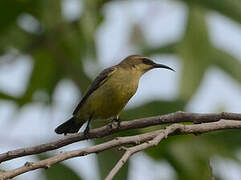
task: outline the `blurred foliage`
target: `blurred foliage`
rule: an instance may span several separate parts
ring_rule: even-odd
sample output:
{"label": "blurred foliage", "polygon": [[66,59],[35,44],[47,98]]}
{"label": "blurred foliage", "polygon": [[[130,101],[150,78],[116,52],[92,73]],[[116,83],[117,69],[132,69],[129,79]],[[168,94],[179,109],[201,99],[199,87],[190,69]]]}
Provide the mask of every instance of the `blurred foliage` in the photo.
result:
{"label": "blurred foliage", "polygon": [[[98,155],[98,163],[99,169],[101,173],[99,174],[101,175],[100,179],[104,179],[108,173],[112,170],[115,165],[119,160],[122,157],[123,153],[123,152],[116,150],[118,149],[114,149],[112,150],[108,150],[103,152],[99,154]],[[127,179],[128,175],[128,171],[129,163],[126,163],[115,177],[115,179]],[[107,139],[99,140],[95,142],[97,143],[102,143]]]}
{"label": "blurred foliage", "polygon": [[[68,180],[66,179],[75,180],[81,180],[82,178],[75,172],[70,168],[62,163],[58,163],[50,168],[48,168],[45,172],[46,179],[51,180]],[[38,159],[41,160],[45,159],[50,157],[51,156],[43,155],[38,155]]]}
{"label": "blurred foliage", "polygon": [[[83,7],[80,17],[72,21],[64,19],[62,11],[62,5],[63,1],[58,0],[50,1],[45,0],[41,1],[27,0],[1,0],[0,5],[0,56],[11,54],[13,49],[18,54],[26,54],[32,56],[33,66],[32,71],[29,77],[25,92],[20,96],[15,97],[5,92],[0,92],[0,99],[8,100],[16,102],[21,107],[29,103],[36,101],[51,105],[53,100],[53,95],[58,84],[62,79],[66,78],[70,79],[74,82],[81,92],[84,92],[91,81],[84,68],[85,61],[93,61],[98,67],[98,58],[96,54],[97,48],[95,37],[100,25],[105,22],[106,18],[103,13],[104,6],[113,2],[110,0],[85,0],[79,1]],[[206,19],[207,14],[211,11],[215,11],[225,16],[238,23],[241,23],[241,4],[239,0],[211,0],[182,0],[181,2],[185,4],[189,13],[187,18],[185,31],[182,38],[176,42],[170,42],[159,47],[154,47],[147,44],[145,37],[139,24],[133,24],[129,43],[145,55],[168,54],[179,56],[183,67],[179,84],[179,93],[177,98],[171,101],[158,100],[142,104],[123,113],[122,119],[132,119],[168,113],[179,110],[185,110],[185,107],[196,93],[209,67],[215,66],[219,68],[239,83],[241,83],[241,65],[240,61],[230,54],[212,44],[208,30],[208,25]],[[213,133],[196,137],[192,136],[183,136],[173,137],[163,142],[157,147],[149,149],[145,152],[156,161],[167,160],[177,173],[177,179],[184,180],[192,180],[194,179],[205,180],[210,178],[209,159],[214,155],[219,155],[238,160],[235,154],[240,147],[241,134],[236,131],[222,132]],[[75,172],[65,165],[61,163],[44,172],[46,179],[82,179]],[[120,157],[121,153],[114,150],[101,153],[97,156],[102,180],[110,169]],[[127,179],[128,173],[128,163],[119,173],[116,179]],[[31,25],[35,24],[32,30],[20,23],[31,20]],[[45,94],[47,98],[43,98],[35,95],[40,93]],[[7,61],[0,62],[0,66],[4,65]],[[40,159],[45,158],[41,155]],[[119,0],[115,3],[121,3]]]}

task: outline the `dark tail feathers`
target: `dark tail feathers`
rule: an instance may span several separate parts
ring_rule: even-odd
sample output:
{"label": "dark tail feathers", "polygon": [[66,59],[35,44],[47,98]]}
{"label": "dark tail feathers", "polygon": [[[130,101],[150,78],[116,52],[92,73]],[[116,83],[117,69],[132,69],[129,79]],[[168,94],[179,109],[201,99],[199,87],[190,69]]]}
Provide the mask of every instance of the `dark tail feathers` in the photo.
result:
{"label": "dark tail feathers", "polygon": [[72,117],[72,118],[60,125],[55,129],[55,132],[58,134],[62,134],[66,135],[68,133],[77,133],[83,124],[78,122],[77,124],[75,117]]}

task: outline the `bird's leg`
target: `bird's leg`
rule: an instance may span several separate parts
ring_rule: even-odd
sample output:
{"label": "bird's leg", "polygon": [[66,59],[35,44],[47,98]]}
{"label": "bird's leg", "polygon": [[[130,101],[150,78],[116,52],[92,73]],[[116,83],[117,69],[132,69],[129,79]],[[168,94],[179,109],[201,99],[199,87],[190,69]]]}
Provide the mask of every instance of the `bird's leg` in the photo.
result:
{"label": "bird's leg", "polygon": [[93,116],[94,115],[91,115],[88,120],[87,123],[87,125],[84,131],[84,135],[87,136],[88,136],[89,130],[91,128],[89,128],[91,120]]}
{"label": "bird's leg", "polygon": [[120,128],[120,125],[121,121],[119,117],[120,116],[115,116],[112,121],[112,123],[117,123],[118,128]]}
{"label": "bird's leg", "polygon": [[84,135],[87,136],[89,132],[89,124],[90,122],[89,119],[86,127],[84,131]]}

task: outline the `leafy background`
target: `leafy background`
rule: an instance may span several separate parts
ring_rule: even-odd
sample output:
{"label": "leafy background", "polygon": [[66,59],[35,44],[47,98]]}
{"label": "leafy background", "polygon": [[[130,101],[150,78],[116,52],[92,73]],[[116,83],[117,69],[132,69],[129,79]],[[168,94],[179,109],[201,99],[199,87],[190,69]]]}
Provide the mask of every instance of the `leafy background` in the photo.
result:
{"label": "leafy background", "polygon": [[[48,1],[18,0],[6,1],[2,0],[0,4],[0,128],[0,152],[15,148],[37,144],[60,138],[52,132],[56,126],[67,119],[93,78],[104,68],[115,64],[125,57],[130,54],[142,54],[147,55],[158,61],[173,67],[178,72],[155,71],[148,73],[141,79],[139,90],[122,115],[122,119],[131,119],[167,113],[181,110],[199,112],[214,112],[225,111],[240,112],[241,104],[240,88],[241,78],[241,27],[241,4],[239,0],[204,0],[156,1],[72,0],[58,0]],[[241,179],[241,157],[240,144],[241,134],[237,131],[227,131],[198,136],[180,136],[170,138],[156,147],[135,155],[127,165],[121,170],[116,179],[172,179],[189,180],[196,179],[205,180],[210,178],[211,168],[216,179]],[[46,179],[51,180],[58,179],[103,179],[122,154],[116,150],[106,152],[66,161],[49,169],[29,173],[20,176],[15,179]],[[0,166],[1,170],[7,170],[21,165],[27,160],[31,161],[45,158],[59,152],[55,151],[38,156],[23,158],[4,163]],[[63,148],[60,150],[71,150],[108,140],[104,138],[95,142],[90,141],[78,143]],[[150,127],[139,131],[149,131]]]}

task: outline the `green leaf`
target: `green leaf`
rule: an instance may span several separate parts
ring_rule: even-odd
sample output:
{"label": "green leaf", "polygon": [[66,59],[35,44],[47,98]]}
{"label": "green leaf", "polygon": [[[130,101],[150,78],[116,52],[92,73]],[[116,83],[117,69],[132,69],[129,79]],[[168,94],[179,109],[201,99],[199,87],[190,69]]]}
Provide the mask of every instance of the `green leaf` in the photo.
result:
{"label": "green leaf", "polygon": [[[123,154],[123,152],[121,152],[116,149],[112,149],[110,150],[109,150],[99,153],[97,156],[99,171],[100,175],[100,179],[104,179],[114,167],[118,161],[119,161]],[[120,170],[116,175],[114,179],[117,180],[121,180],[128,179],[128,175],[129,163],[128,161]]]}
{"label": "green leaf", "polygon": [[37,92],[47,93],[46,94],[48,99],[37,99],[38,101],[49,102],[50,102],[53,93],[56,86],[58,82],[61,78],[63,74],[61,70],[58,67],[54,58],[46,50],[42,49],[35,52],[33,56],[34,60],[34,67],[29,80],[27,88],[21,100],[20,105],[22,105],[32,101],[33,99],[33,95]]}
{"label": "green leaf", "polygon": [[4,0],[0,1],[0,36],[5,34],[2,33],[1,35],[1,32],[6,32],[11,25],[15,23],[18,16],[22,13],[28,11],[32,13],[36,12],[36,11],[38,8],[39,3],[38,1],[30,0],[18,1],[20,0],[13,0],[9,1],[7,0]]}
{"label": "green leaf", "polygon": [[[45,28],[47,31],[51,30],[55,30],[56,27],[62,25],[63,21],[61,13],[61,1],[59,0],[55,0],[53,1],[44,1],[44,3],[42,5],[42,11],[40,19],[43,23]],[[58,31],[57,28],[56,30]]]}
{"label": "green leaf", "polygon": [[129,120],[134,119],[147,117],[154,116],[158,115],[165,114],[181,110],[183,110],[186,103],[180,100],[176,100],[174,101],[153,101],[142,104],[134,108],[131,108],[124,111],[121,115],[121,119],[125,120]]}
{"label": "green leaf", "polygon": [[183,61],[183,66],[181,79],[180,84],[180,97],[186,101],[190,100],[190,99],[197,91],[204,76],[205,71],[210,64],[210,54],[209,52],[211,47],[212,47],[209,41],[209,37],[208,33],[207,26],[205,19],[205,12],[201,9],[196,8],[192,7],[189,13],[189,18],[187,24],[186,32],[183,40],[179,44],[178,51]]}
{"label": "green leaf", "polygon": [[144,49],[142,50],[143,54],[147,55],[148,56],[155,54],[175,54],[177,50],[178,44],[179,43],[171,43],[158,47],[152,47],[148,46],[141,49]]}
{"label": "green leaf", "polygon": [[179,180],[188,180],[197,179],[202,180],[209,179],[209,175],[210,176],[208,163],[209,159],[209,154],[202,151],[205,151],[205,145],[202,141],[195,137],[188,135],[189,136],[170,137],[166,140],[161,142],[157,147],[147,149],[146,151],[149,156],[156,160],[164,159],[168,161],[172,167],[176,170],[177,175]]}
{"label": "green leaf", "polygon": [[15,101],[19,101],[19,98],[11,96],[11,95],[6,94],[2,92],[0,92],[0,99],[5,100]]}
{"label": "green leaf", "polygon": [[[3,37],[1,37],[0,38],[0,49],[1,49],[6,52],[9,48],[15,48],[20,51],[25,51],[31,42],[31,41],[33,37],[18,26],[15,24],[8,28],[8,32],[5,33]],[[1,33],[0,35],[1,36]]]}
{"label": "green leaf", "polygon": [[214,154],[218,154],[225,157],[230,158],[234,160],[238,161],[238,158],[236,152],[240,150],[241,146],[240,141],[241,135],[240,130],[222,130],[224,131],[219,131],[207,134],[204,137],[206,142],[207,141],[209,143],[208,147],[214,146],[213,147],[212,149],[216,151],[215,152]]}
{"label": "green leaf", "polygon": [[226,16],[240,23],[241,23],[241,13],[240,8],[241,10],[241,5],[240,0],[221,0],[223,1],[217,0],[182,0],[185,2],[189,4],[194,4],[207,8],[211,10],[214,10],[220,13],[221,14]]}
{"label": "green leaf", "polygon": [[241,83],[241,72],[240,74],[241,66],[241,62],[233,56],[226,52],[220,49],[217,49],[217,48],[213,50],[213,56],[214,64],[220,68],[234,79],[240,83]]}

